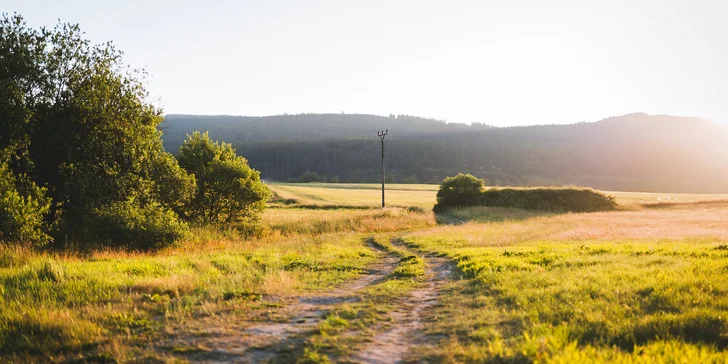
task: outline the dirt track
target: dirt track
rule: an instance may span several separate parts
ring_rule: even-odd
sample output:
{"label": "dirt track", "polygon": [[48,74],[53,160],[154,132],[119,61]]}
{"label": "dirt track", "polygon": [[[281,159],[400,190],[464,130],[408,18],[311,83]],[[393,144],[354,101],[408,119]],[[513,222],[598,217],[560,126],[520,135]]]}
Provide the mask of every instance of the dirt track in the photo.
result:
{"label": "dirt track", "polygon": [[402,362],[406,355],[413,347],[428,343],[422,329],[422,321],[427,310],[436,304],[439,293],[439,287],[451,274],[451,267],[444,258],[431,258],[426,260],[426,283],[421,287],[413,291],[407,296],[401,297],[396,304],[398,308],[390,314],[391,323],[387,326],[388,328],[375,334],[364,348],[351,357],[355,362],[371,364]]}
{"label": "dirt track", "polygon": [[[185,355],[185,359],[194,362],[217,363],[254,363],[278,361],[301,348],[307,331],[313,330],[326,316],[331,306],[349,301],[356,301],[356,292],[382,281],[396,267],[397,259],[388,255],[381,261],[369,267],[366,273],[354,281],[332,291],[317,296],[302,296],[294,299],[277,313],[284,320],[257,323],[238,330],[221,330],[211,327],[202,335],[196,335],[177,339],[173,344],[182,344],[186,347],[202,347],[207,349]],[[270,297],[263,299],[272,302],[280,301],[280,298]]]}

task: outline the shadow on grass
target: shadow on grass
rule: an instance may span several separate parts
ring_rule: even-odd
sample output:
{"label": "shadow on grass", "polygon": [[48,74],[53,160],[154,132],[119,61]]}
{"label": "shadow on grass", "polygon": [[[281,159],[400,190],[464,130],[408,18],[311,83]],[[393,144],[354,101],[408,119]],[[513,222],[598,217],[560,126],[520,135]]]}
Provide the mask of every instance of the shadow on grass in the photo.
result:
{"label": "shadow on grass", "polygon": [[176,357],[194,361],[209,362],[255,362],[278,363],[292,363],[300,361],[304,357],[306,340],[311,337],[316,333],[316,329],[311,329],[273,343],[266,345],[248,348],[242,351],[229,351],[224,348],[214,348],[210,350],[200,351],[171,351]]}
{"label": "shadow on grass", "polygon": [[516,221],[521,221],[544,216],[553,216],[559,214],[557,213],[548,211],[528,210],[513,208],[492,207],[478,206],[476,207],[456,208],[441,212],[436,214],[436,222],[440,225],[457,225],[469,222],[493,222]]}

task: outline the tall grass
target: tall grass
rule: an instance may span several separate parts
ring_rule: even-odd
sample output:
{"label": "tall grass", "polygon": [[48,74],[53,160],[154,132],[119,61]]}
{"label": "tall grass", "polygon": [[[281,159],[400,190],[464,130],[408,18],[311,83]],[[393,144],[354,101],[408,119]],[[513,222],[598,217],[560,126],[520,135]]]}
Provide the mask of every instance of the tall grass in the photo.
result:
{"label": "tall grass", "polygon": [[415,229],[435,225],[432,214],[395,208],[383,210],[339,210],[271,209],[265,215],[269,230],[264,238],[247,240],[236,231],[219,231],[212,229],[194,229],[192,238],[180,246],[152,253],[105,250],[87,253],[41,253],[0,244],[0,361],[54,361],[80,358],[111,357],[121,361],[143,357],[164,359],[170,356],[148,344],[159,339],[168,327],[209,315],[216,315],[233,310],[243,313],[262,295],[293,295],[305,291],[327,289],[358,275],[381,255],[362,242],[362,233]]}
{"label": "tall grass", "polygon": [[404,238],[412,246],[427,252],[445,255],[456,261],[465,279],[450,286],[438,315],[450,318],[433,324],[432,331],[451,337],[433,356],[438,360],[471,361],[527,361],[594,362],[613,360],[622,362],[647,361],[701,362],[726,360],[725,350],[728,346],[728,288],[719,283],[728,279],[728,232],[723,221],[728,217],[728,210],[706,211],[697,208],[690,210],[651,210],[534,217],[527,220],[513,220],[437,228],[410,234]]}

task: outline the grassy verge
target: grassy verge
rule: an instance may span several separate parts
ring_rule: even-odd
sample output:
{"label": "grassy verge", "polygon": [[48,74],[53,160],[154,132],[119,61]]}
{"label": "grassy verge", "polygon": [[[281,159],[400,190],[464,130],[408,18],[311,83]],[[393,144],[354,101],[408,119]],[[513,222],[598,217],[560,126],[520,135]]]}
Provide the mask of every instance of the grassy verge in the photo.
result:
{"label": "grassy verge", "polygon": [[445,288],[438,316],[449,318],[431,323],[428,331],[451,338],[422,358],[437,361],[476,362],[490,361],[619,362],[725,362],[728,358],[728,289],[720,283],[728,279],[728,248],[723,220],[728,216],[726,210],[682,210],[670,211],[634,211],[537,217],[526,221],[510,221],[437,228],[407,235],[406,240],[419,250],[444,255],[454,260],[466,278]]}
{"label": "grassy verge", "polygon": [[271,235],[276,236],[317,235],[325,233],[342,232],[380,233],[423,228],[431,226],[435,224],[434,216],[430,213],[422,210],[410,208],[362,209],[339,208],[331,210],[322,209],[318,210],[295,208],[271,209],[265,213],[264,220],[269,227]]}

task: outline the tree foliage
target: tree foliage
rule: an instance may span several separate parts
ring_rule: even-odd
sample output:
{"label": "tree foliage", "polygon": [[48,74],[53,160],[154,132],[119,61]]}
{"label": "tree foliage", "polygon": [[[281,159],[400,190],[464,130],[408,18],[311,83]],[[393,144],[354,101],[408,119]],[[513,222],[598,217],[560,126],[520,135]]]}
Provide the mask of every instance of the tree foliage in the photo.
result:
{"label": "tree foliage", "polygon": [[8,167],[6,163],[0,163],[0,241],[29,245],[42,246],[49,242],[48,228],[45,217],[50,207],[50,201],[45,194],[46,190],[39,187],[25,176],[16,177]]}
{"label": "tree foliage", "polygon": [[306,183],[321,182],[321,179],[319,175],[314,172],[307,171],[300,176],[298,177],[297,181],[301,183]]}
{"label": "tree foliage", "polygon": [[452,177],[448,177],[443,180],[436,196],[437,202],[435,208],[436,212],[445,208],[471,206],[477,204],[485,185],[485,181],[477,178],[469,174],[461,174]]}
{"label": "tree foliage", "polygon": [[187,208],[186,217],[192,221],[198,223],[216,224],[221,226],[243,228],[256,224],[260,214],[265,209],[265,204],[271,194],[266,185],[261,181],[259,172],[250,168],[245,158],[238,156],[230,144],[213,142],[207,133],[197,131],[189,135],[180,148],[178,159],[180,166],[190,173],[195,176],[197,187],[194,197]]}
{"label": "tree foliage", "polygon": [[[295,179],[308,171],[321,175],[338,176],[341,181],[377,183],[381,177],[380,141],[372,132],[386,127],[391,130],[386,142],[386,171],[398,184],[414,174],[420,183],[439,183],[446,177],[462,172],[493,181],[499,180],[502,186],[553,186],[576,185],[608,190],[701,193],[724,193],[728,187],[728,131],[727,127],[701,119],[659,115],[633,114],[611,118],[596,122],[561,125],[540,125],[494,128],[479,124],[465,125],[405,116],[389,117],[366,115],[305,114],[261,117],[203,116],[166,115],[164,123],[170,131],[163,137],[169,151],[176,151],[185,134],[201,128],[209,129],[211,138],[231,143],[266,180],[286,181]],[[523,120],[536,123],[540,120]]]}
{"label": "tree foliage", "polygon": [[[53,235],[58,238],[109,240],[97,235],[89,235],[83,224],[106,211],[133,211],[147,211],[146,216],[165,215],[152,225],[164,229],[181,227],[179,219],[168,211],[180,211],[192,194],[195,182],[162,147],[158,126],[162,120],[161,111],[147,101],[147,93],[143,85],[143,72],[128,69],[121,61],[121,53],[110,44],[91,45],[76,25],[60,24],[51,30],[29,28],[19,15],[4,15],[0,22],[0,151],[14,175],[25,176],[46,190],[51,202],[47,212],[41,211],[47,224],[59,227]],[[171,243],[174,237],[142,228],[139,233],[149,232],[149,245],[157,246]]]}
{"label": "tree foliage", "polygon": [[162,248],[189,235],[187,224],[179,219],[175,213],[156,202],[142,203],[130,199],[125,201],[116,201],[97,209],[86,221],[83,228],[85,232],[84,236],[94,241],[105,245],[121,247],[136,250],[152,250]]}

